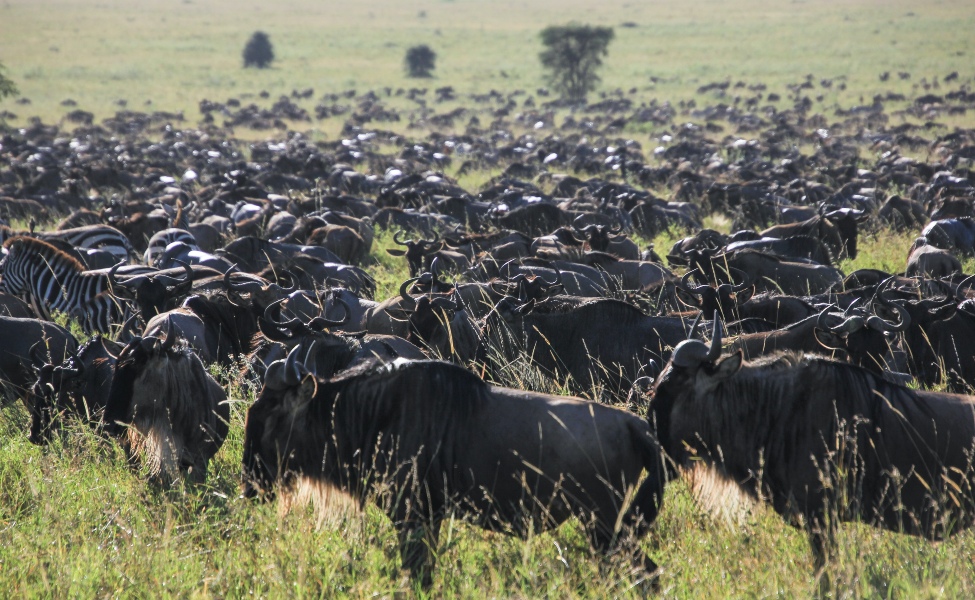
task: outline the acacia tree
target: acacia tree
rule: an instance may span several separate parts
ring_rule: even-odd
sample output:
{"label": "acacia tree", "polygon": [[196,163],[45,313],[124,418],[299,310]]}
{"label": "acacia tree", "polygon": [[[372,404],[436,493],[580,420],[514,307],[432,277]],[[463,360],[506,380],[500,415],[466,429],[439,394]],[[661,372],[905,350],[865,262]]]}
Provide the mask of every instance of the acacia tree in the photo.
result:
{"label": "acacia tree", "polygon": [[273,47],[270,42],[267,34],[261,31],[255,31],[247,43],[243,51],[244,67],[254,66],[258,68],[267,68],[274,59]]}
{"label": "acacia tree", "polygon": [[407,50],[405,57],[405,64],[409,77],[431,77],[431,72],[435,69],[436,53],[428,46],[424,44],[411,47]]}
{"label": "acacia tree", "polygon": [[547,79],[549,85],[567,99],[574,102],[584,101],[587,94],[594,89],[600,80],[596,72],[602,64],[602,58],[608,54],[608,46],[614,37],[614,30],[610,27],[602,27],[571,23],[567,25],[549,26],[539,34],[545,49],[539,55],[542,64],[549,72]]}
{"label": "acacia tree", "polygon": [[4,65],[0,62],[0,99],[18,94],[19,93],[17,88],[13,81],[6,77],[3,72],[5,69]]}

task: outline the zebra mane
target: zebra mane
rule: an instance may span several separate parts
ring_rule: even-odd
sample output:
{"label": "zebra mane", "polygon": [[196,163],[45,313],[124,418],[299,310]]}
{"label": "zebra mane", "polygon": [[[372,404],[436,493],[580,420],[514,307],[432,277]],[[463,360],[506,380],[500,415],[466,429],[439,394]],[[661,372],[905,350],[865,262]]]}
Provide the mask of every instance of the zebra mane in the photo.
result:
{"label": "zebra mane", "polygon": [[19,244],[23,246],[25,251],[39,254],[49,260],[59,260],[69,265],[75,270],[80,273],[86,271],[86,267],[78,260],[74,257],[51,244],[33,237],[23,236],[18,236],[7,239],[2,246],[12,252],[14,244]]}

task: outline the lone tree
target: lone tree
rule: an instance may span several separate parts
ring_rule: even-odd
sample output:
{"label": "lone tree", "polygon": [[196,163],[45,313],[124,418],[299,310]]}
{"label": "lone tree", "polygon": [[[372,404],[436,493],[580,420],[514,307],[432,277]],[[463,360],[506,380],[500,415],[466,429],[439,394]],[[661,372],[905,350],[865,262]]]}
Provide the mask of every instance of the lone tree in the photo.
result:
{"label": "lone tree", "polygon": [[549,72],[547,79],[550,86],[567,99],[574,102],[583,102],[590,91],[594,90],[600,79],[596,73],[608,51],[608,46],[614,37],[614,30],[610,27],[601,27],[571,23],[567,25],[549,26],[541,32],[540,36],[545,49],[539,56],[542,64]]}
{"label": "lone tree", "polygon": [[4,65],[0,62],[0,99],[18,94],[19,93],[17,88],[13,81],[6,77],[3,72],[5,69]]}
{"label": "lone tree", "polygon": [[255,31],[247,43],[243,52],[244,66],[245,68],[253,66],[260,68],[267,68],[274,59],[273,47],[270,42],[267,34],[261,31]]}
{"label": "lone tree", "polygon": [[431,72],[435,69],[436,53],[428,46],[424,44],[411,47],[407,50],[405,57],[405,64],[409,77],[431,77]]}

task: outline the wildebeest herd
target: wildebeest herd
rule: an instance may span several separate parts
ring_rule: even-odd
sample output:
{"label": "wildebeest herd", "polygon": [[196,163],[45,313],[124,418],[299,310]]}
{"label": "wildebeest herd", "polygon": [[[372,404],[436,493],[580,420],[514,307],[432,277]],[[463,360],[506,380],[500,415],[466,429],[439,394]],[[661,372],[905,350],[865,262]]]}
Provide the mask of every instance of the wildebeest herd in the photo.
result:
{"label": "wildebeest herd", "polygon": [[[213,364],[261,389],[244,425],[243,495],[267,500],[308,486],[380,504],[397,528],[403,564],[422,584],[430,584],[440,521],[461,513],[484,528],[523,535],[578,517],[597,552],[612,553],[653,525],[667,481],[702,466],[808,531],[819,571],[829,562],[836,524],[851,519],[936,540],[972,524],[975,496],[975,325],[975,278],[964,275],[961,261],[975,254],[975,131],[941,126],[937,119],[975,109],[969,84],[909,99],[893,94],[828,115],[811,111],[811,78],[774,103],[758,86],[724,86],[714,104],[643,102],[620,90],[568,115],[524,92],[472,96],[469,107],[438,115],[435,108],[452,90],[399,92],[416,105],[409,128],[431,132],[418,140],[374,126],[402,115],[382,102],[393,90],[325,96],[315,111],[319,119],[351,112],[339,141],[314,141],[299,133],[248,145],[234,138],[232,126],[274,127],[311,118],[287,96],[266,110],[204,100],[199,128],[181,128],[178,115],[122,112],[98,125],[73,113],[74,129],[35,123],[0,136],[0,209],[4,219],[0,290],[0,365],[4,406],[21,400],[30,414],[30,441],[43,445],[74,419],[117,441],[157,484],[202,483],[232,424],[229,394],[213,375]],[[857,257],[860,236],[916,231],[900,273],[840,268]],[[379,252],[409,270],[387,298],[375,276]],[[650,152],[627,132],[632,124],[655,130]],[[457,183],[475,170],[494,174],[478,191]],[[636,564],[651,577],[657,566],[633,545]],[[61,314],[76,322],[88,340],[51,321]],[[730,234],[703,227],[710,215],[732,224]],[[666,249],[647,244],[664,233],[676,240]]]}

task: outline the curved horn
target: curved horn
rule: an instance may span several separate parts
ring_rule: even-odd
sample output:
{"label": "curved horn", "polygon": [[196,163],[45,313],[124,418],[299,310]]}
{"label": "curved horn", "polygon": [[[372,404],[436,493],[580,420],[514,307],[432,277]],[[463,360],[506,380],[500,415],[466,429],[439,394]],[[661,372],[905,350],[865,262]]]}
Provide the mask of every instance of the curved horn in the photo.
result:
{"label": "curved horn", "polygon": [[[178,278],[166,275],[158,275],[153,279],[168,287],[173,287],[172,294],[181,294],[192,285],[193,279],[193,271],[191,267],[188,263],[177,259],[176,262],[185,269],[183,278]],[[121,285],[127,285],[131,282],[129,282]]]}
{"label": "curved horn", "polygon": [[336,297],[335,302],[342,305],[344,309],[344,318],[337,320],[333,320],[322,317],[314,317],[307,325],[309,329],[320,331],[328,327],[337,327],[346,324],[350,319],[352,314],[352,310],[349,304],[341,297]]}
{"label": "curved horn", "polygon": [[892,322],[875,315],[868,317],[866,321],[866,325],[874,330],[888,332],[897,332],[904,331],[910,326],[911,320],[909,312],[901,305],[893,302],[889,302],[888,306],[897,312],[899,316],[899,323],[896,324]]}
{"label": "curved horn", "polygon": [[297,344],[289,353],[286,359],[282,378],[286,386],[290,387],[297,386],[301,381],[302,375],[301,371],[302,365],[299,364],[298,355],[302,344]]}
{"label": "curved horn", "polygon": [[399,292],[400,296],[403,300],[403,308],[410,311],[414,310],[416,307],[416,300],[409,296],[406,290],[410,284],[419,278],[412,278],[405,281],[400,287]]}
{"label": "curved horn", "polygon": [[110,288],[113,288],[121,285],[119,281],[117,280],[116,275],[118,269],[125,264],[125,261],[119,261],[118,263],[112,266],[108,273],[108,277]]}
{"label": "curved horn", "polygon": [[862,328],[864,324],[864,318],[860,315],[855,315],[844,318],[838,325],[832,326],[828,325],[828,317],[831,315],[830,310],[837,307],[831,305],[820,312],[817,321],[817,328],[834,333],[852,333]]}
{"label": "curved horn", "polygon": [[48,364],[49,358],[45,358],[44,355],[46,348],[43,340],[41,340],[32,345],[29,351],[29,356],[33,364],[38,365],[43,365]]}
{"label": "curved horn", "polygon": [[396,244],[405,246],[413,240],[400,240],[400,234],[404,233],[404,230],[399,230],[394,233],[394,237],[393,239]]}
{"label": "curved horn", "polygon": [[177,335],[172,319],[167,319],[166,337],[162,346],[162,350],[166,352],[170,351],[173,347],[176,341]]}
{"label": "curved horn", "polygon": [[229,291],[231,290],[239,293],[260,291],[265,287],[259,282],[251,280],[239,283],[234,283],[230,276],[236,272],[231,268],[224,274],[224,284]]}
{"label": "curved horn", "polygon": [[265,310],[264,314],[262,318],[268,323],[274,327],[284,329],[294,330],[302,326],[303,324],[298,318],[294,318],[284,321],[278,321],[271,316],[276,308],[280,313],[280,306],[288,298],[282,298],[268,305]]}
{"label": "curved horn", "polygon": [[740,292],[752,286],[753,282],[752,277],[748,273],[734,267],[730,267],[732,274],[740,274],[742,281],[742,283],[733,286],[732,291],[736,293]]}
{"label": "curved horn", "polygon": [[713,317],[713,325],[711,346],[706,356],[706,360],[713,363],[720,356],[722,348],[722,326],[719,317],[719,312],[715,309]]}
{"label": "curved horn", "polygon": [[707,285],[694,285],[690,283],[690,278],[693,274],[701,272],[696,268],[689,271],[682,276],[678,285],[683,290],[696,296],[701,296],[709,286]]}

